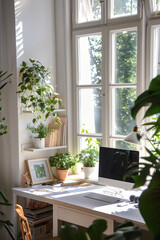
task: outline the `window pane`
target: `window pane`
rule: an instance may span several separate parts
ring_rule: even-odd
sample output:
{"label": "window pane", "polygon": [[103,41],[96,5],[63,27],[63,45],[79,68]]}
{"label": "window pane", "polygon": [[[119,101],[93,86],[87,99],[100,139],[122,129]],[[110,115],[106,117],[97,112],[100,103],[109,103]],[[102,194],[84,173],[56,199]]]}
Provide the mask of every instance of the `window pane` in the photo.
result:
{"label": "window pane", "polygon": [[127,16],[135,15],[137,14],[138,4],[138,0],[111,0],[111,16],[112,18]]}
{"label": "window pane", "polygon": [[160,0],[152,0],[153,6],[153,10],[156,11],[160,11]]}
{"label": "window pane", "polygon": [[101,35],[94,35],[92,36],[79,37],[79,55],[78,57],[79,61],[79,84],[101,84],[102,74],[102,39]]}
{"label": "window pane", "polygon": [[137,32],[135,31],[124,31],[122,32],[114,33],[113,36],[113,41],[112,54],[113,58],[112,71],[112,75],[113,77],[112,82],[117,83],[136,83],[137,77]]}
{"label": "window pane", "polygon": [[131,114],[131,108],[133,107],[135,99],[136,99],[136,89],[134,88],[117,88],[112,90],[112,120],[113,118],[112,125],[112,134],[115,135],[126,135],[130,133],[132,129],[133,125],[135,125],[135,120],[132,119]]}
{"label": "window pane", "polygon": [[135,144],[131,144],[126,142],[122,140],[112,140],[112,146],[116,148],[124,149],[133,150],[137,150],[137,146]]}
{"label": "window pane", "polygon": [[101,20],[101,5],[99,0],[77,0],[78,4],[77,3],[78,9],[78,23],[88,22],[92,21]]}
{"label": "window pane", "polygon": [[153,33],[153,47],[152,45],[153,51],[153,74],[152,72],[153,77],[156,77],[159,73],[160,75],[160,40],[159,42],[160,36],[160,27],[155,27]]}
{"label": "window pane", "polygon": [[102,107],[102,95],[100,87],[95,89],[81,89],[79,92],[79,118],[80,122],[79,131],[80,133],[84,124],[85,126],[85,130],[86,128],[89,133],[101,133],[102,131],[101,117]]}

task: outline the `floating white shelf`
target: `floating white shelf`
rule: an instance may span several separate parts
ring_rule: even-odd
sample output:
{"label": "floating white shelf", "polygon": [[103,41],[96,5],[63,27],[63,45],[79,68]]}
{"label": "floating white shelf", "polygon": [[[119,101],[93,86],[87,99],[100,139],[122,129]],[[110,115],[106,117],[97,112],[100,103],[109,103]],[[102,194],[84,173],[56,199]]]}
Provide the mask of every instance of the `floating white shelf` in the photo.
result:
{"label": "floating white shelf", "polygon": [[[32,113],[32,111],[24,109],[21,109],[21,113]],[[53,112],[58,113],[64,112],[67,110],[65,109],[58,109]]]}
{"label": "floating white shelf", "polygon": [[22,146],[22,151],[37,152],[42,151],[46,151],[59,149],[63,149],[67,148],[66,144],[65,146],[59,146],[51,147],[39,148],[27,147],[29,148],[25,147]]}

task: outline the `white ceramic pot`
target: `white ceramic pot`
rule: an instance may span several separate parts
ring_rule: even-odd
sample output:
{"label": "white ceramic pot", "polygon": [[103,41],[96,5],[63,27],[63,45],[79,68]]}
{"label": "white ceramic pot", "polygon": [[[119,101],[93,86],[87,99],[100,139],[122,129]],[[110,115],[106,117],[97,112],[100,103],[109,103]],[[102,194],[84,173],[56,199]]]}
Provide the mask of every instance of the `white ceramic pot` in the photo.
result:
{"label": "white ceramic pot", "polygon": [[45,146],[45,138],[39,139],[41,138],[34,138],[32,139],[34,147],[35,148],[44,148]]}
{"label": "white ceramic pot", "polygon": [[84,171],[84,175],[85,179],[88,179],[96,177],[94,176],[95,174],[96,167],[83,167]]}

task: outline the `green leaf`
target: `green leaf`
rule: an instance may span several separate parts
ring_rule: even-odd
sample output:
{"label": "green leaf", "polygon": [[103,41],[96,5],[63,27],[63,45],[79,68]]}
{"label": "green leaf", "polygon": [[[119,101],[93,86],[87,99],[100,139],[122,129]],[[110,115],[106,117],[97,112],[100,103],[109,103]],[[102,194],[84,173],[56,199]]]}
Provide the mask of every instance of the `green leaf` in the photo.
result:
{"label": "green leaf", "polygon": [[61,240],[87,240],[86,234],[83,232],[77,233],[78,227],[73,225],[67,226],[65,226],[65,225],[61,227],[61,235],[60,233]]}
{"label": "green leaf", "polygon": [[46,119],[50,116],[50,112],[49,112],[45,115],[45,119]]}
{"label": "green leaf", "polygon": [[32,90],[32,86],[30,85],[29,84],[27,88],[29,89],[27,90]]}
{"label": "green leaf", "polygon": [[151,82],[149,88],[149,90],[153,91],[159,89],[160,89],[160,75],[156,76]]}
{"label": "green leaf", "polygon": [[87,231],[91,239],[92,240],[100,240],[102,239],[102,235],[103,233],[107,228],[107,222],[105,220],[101,219],[98,219],[92,222],[94,223],[89,227]]}
{"label": "green leaf", "polygon": [[36,122],[36,118],[35,117],[32,121],[34,124]]}
{"label": "green leaf", "polygon": [[23,61],[22,64],[23,67],[26,67],[27,65],[25,61]]}
{"label": "green leaf", "polygon": [[28,100],[29,99],[22,96],[21,98],[21,102],[24,104],[26,104]]}
{"label": "green leaf", "polygon": [[135,180],[134,188],[141,187],[139,186],[144,186],[144,185],[146,181],[146,179],[149,174],[150,166],[145,166],[139,173],[139,175],[133,176],[134,182]]}
{"label": "green leaf", "polygon": [[159,236],[160,236],[160,198],[160,187],[155,188],[147,189],[141,194],[141,195],[139,199],[139,208],[142,215],[146,223],[146,224],[153,235],[154,237]]}
{"label": "green leaf", "polygon": [[23,73],[25,69],[26,68],[22,67],[19,72],[19,73]]}
{"label": "green leaf", "polygon": [[31,59],[28,60],[32,63],[35,63],[35,60]]}
{"label": "green leaf", "polygon": [[152,178],[148,187],[151,188],[153,188],[160,187],[160,172],[159,171],[155,171],[155,172],[152,176]]}
{"label": "green leaf", "polygon": [[126,222],[121,224],[116,228],[114,233],[106,237],[104,237],[104,240],[110,240],[108,239],[115,240],[140,240],[141,238],[141,232],[139,228],[133,225],[134,224],[130,222]]}
{"label": "green leaf", "polygon": [[24,85],[22,85],[21,88],[22,91],[26,90],[28,88]]}

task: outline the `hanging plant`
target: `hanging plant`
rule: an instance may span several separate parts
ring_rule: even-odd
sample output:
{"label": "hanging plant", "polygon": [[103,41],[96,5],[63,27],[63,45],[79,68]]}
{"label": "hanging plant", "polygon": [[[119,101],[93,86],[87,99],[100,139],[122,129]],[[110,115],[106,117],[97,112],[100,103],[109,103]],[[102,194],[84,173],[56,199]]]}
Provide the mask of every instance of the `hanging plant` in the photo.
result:
{"label": "hanging plant", "polygon": [[47,119],[50,115],[57,119],[57,116],[55,112],[54,112],[57,108],[57,104],[61,106],[61,100],[58,96],[59,94],[55,92],[53,84],[53,78],[51,73],[47,67],[47,69],[38,61],[34,61],[36,60],[29,59],[31,66],[28,66],[26,62],[24,61],[22,62],[21,67],[19,74],[19,78],[20,76],[22,80],[18,85],[18,89],[17,93],[19,94],[21,103],[24,108],[27,108],[31,110],[34,115],[33,122],[34,123],[44,115],[45,119]]}

